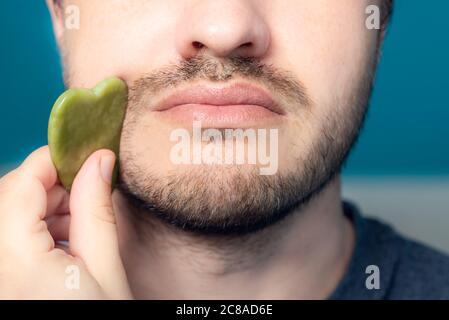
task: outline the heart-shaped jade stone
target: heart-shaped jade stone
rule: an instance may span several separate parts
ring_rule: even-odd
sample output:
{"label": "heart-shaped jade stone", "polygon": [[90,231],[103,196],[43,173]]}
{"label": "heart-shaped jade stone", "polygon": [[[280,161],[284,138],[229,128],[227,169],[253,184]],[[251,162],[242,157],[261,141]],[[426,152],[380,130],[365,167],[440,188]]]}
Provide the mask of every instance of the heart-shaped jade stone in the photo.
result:
{"label": "heart-shaped jade stone", "polygon": [[[127,99],[127,88],[125,83],[120,79],[113,77],[100,82],[93,89],[73,88],[66,91],[58,98],[53,107],[50,116],[48,128],[48,142],[52,160],[57,170],[59,179],[66,189],[69,191],[77,173],[86,159],[95,151],[101,149],[111,149],[118,157],[121,131],[126,109]],[[117,160],[112,181],[114,186],[118,172],[118,159]]]}

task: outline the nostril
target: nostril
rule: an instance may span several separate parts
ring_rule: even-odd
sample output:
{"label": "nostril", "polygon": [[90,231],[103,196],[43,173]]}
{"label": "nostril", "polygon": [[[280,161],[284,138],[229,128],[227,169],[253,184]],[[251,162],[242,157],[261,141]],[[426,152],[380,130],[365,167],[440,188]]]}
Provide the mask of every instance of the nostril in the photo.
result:
{"label": "nostril", "polygon": [[252,47],[253,46],[252,42],[247,42],[243,44],[242,43],[241,47],[246,48]]}
{"label": "nostril", "polygon": [[196,49],[200,49],[204,47],[204,46],[201,42],[195,41],[193,43],[192,41],[192,46]]}

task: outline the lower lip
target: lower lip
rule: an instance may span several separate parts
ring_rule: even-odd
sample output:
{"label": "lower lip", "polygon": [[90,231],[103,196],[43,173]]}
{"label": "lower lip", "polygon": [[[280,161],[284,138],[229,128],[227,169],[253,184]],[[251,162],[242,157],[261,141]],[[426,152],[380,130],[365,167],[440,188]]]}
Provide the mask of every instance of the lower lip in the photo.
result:
{"label": "lower lip", "polygon": [[193,121],[200,121],[202,127],[219,128],[231,128],[254,127],[258,127],[269,124],[274,124],[282,120],[284,116],[259,105],[231,105],[221,106],[202,104],[183,104],[161,111],[156,111],[157,116],[166,120],[181,124],[192,125]]}

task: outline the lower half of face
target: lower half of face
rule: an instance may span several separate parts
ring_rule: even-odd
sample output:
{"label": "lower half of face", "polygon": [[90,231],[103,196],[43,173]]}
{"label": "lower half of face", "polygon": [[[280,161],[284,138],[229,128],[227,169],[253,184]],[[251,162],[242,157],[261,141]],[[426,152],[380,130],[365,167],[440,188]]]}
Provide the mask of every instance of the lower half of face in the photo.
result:
{"label": "lower half of face", "polygon": [[[209,233],[247,233],[267,226],[279,220],[303,204],[323,187],[339,170],[357,136],[363,120],[371,86],[371,71],[367,67],[354,78],[346,91],[335,95],[324,105],[317,105],[313,97],[306,96],[308,101],[279,98],[279,110],[283,110],[281,114],[269,111],[262,115],[248,106],[250,117],[242,115],[242,109],[217,111],[215,106],[204,107],[213,111],[198,109],[190,104],[180,111],[155,111],[148,99],[131,99],[123,129],[120,155],[121,175],[121,191],[143,212],[154,214],[172,224],[194,232]],[[222,122],[225,117],[232,117],[223,127]],[[230,80],[223,83],[227,85],[240,80]],[[281,96],[274,91],[272,96]],[[206,113],[207,121],[203,121]]]}
{"label": "lower half of face", "polygon": [[[120,19],[114,19],[113,7],[103,14],[112,15],[89,34],[81,33],[68,38],[66,66],[69,70],[71,84],[90,84],[112,74],[122,76],[130,86],[130,97],[120,147],[121,192],[144,214],[153,214],[181,228],[204,233],[245,233],[270,225],[302,205],[319,190],[338,172],[354,141],[362,123],[369,98],[376,59],[377,33],[369,33],[364,26],[365,1],[352,0],[343,2],[331,0],[309,1],[268,1],[257,10],[270,33],[270,42],[265,53],[255,57],[215,57],[210,50],[188,58],[175,54],[169,39],[176,38],[174,21],[182,18],[181,10],[169,10],[162,3],[151,10],[123,10]],[[160,22],[160,28],[144,28],[144,12],[155,15],[164,8],[167,18]],[[90,58],[87,50],[101,37],[107,38],[96,46],[101,62]],[[86,77],[88,64],[95,65],[95,76]],[[141,52],[153,52],[154,59],[146,64],[148,57]],[[85,12],[96,11],[85,3]],[[112,30],[120,30],[124,29],[114,38]],[[132,15],[134,19],[123,19],[126,14]],[[159,44],[158,49],[150,50],[153,44]],[[223,10],[230,10],[231,0]],[[175,8],[177,2],[167,1]]]}

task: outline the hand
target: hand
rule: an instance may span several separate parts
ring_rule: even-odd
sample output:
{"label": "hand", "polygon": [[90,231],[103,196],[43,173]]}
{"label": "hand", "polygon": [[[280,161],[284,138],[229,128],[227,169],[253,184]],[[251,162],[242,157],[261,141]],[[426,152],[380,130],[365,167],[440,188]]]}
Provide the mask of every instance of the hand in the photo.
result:
{"label": "hand", "polygon": [[[115,157],[112,151],[102,150],[93,153],[86,161],[76,177],[72,187],[70,196],[58,182],[56,170],[52,164],[48,147],[42,147],[31,154],[21,166],[0,179],[0,298],[5,299],[128,299],[132,298],[123,265],[120,257],[116,222],[112,204],[110,183]],[[69,239],[69,248],[63,249],[54,244],[56,240]]]}

